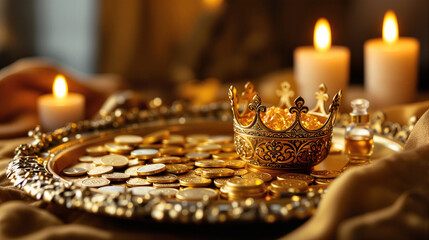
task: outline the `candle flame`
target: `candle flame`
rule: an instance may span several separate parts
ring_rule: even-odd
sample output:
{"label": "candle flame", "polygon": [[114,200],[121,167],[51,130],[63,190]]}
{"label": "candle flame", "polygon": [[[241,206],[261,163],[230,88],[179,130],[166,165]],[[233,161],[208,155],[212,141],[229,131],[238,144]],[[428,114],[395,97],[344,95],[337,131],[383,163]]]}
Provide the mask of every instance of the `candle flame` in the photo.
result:
{"label": "candle flame", "polygon": [[331,32],[329,22],[324,18],[319,18],[316,23],[314,31],[314,44],[315,48],[319,51],[325,51],[330,49],[331,43]]}
{"label": "candle flame", "polygon": [[391,43],[395,42],[398,38],[398,25],[396,16],[394,12],[390,10],[388,10],[385,14],[383,24],[383,40],[386,42]]}
{"label": "candle flame", "polygon": [[203,1],[205,5],[206,6],[210,9],[215,9],[219,7],[223,2],[223,0],[203,0]]}
{"label": "candle flame", "polygon": [[57,75],[54,81],[53,88],[53,93],[56,99],[57,98],[64,98],[67,96],[68,92],[68,87],[65,79],[63,75]]}

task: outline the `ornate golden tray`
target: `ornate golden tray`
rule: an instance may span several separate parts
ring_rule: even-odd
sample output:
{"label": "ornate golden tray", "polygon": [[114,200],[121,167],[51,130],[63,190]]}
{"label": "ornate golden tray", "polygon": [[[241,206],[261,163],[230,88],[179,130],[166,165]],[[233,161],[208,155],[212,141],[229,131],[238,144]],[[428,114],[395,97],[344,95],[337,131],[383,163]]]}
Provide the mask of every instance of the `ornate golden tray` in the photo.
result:
{"label": "ornate golden tray", "polygon": [[[188,107],[182,104],[174,104],[171,108],[164,107],[146,110],[117,110],[99,120],[91,121],[87,120],[76,123],[72,123],[49,134],[43,133],[36,129],[28,134],[36,139],[31,143],[22,145],[16,149],[16,155],[9,165],[7,172],[7,176],[14,185],[23,190],[35,198],[67,207],[84,210],[88,212],[138,220],[145,219],[168,222],[195,223],[212,223],[262,221],[270,222],[309,218],[314,212],[326,191],[311,191],[304,194],[296,195],[270,200],[255,200],[251,198],[242,201],[210,200],[191,202],[148,196],[136,196],[126,192],[122,194],[109,194],[96,191],[74,184],[72,180],[60,174],[63,169],[77,162],[77,156],[81,156],[85,151],[86,147],[110,141],[117,135],[127,133],[142,135],[160,129],[168,129],[172,132],[185,135],[192,133],[202,133],[214,135],[224,134],[233,135],[230,108],[228,104],[214,104],[202,107]],[[373,160],[402,150],[403,143],[376,134]],[[339,153],[331,153],[324,161],[314,168],[321,170],[341,170],[347,162],[343,154]],[[334,127],[333,145],[342,150],[344,129],[340,127]],[[379,113],[376,123],[385,134],[392,134],[388,126],[381,125]],[[407,127],[406,136],[409,132]]]}

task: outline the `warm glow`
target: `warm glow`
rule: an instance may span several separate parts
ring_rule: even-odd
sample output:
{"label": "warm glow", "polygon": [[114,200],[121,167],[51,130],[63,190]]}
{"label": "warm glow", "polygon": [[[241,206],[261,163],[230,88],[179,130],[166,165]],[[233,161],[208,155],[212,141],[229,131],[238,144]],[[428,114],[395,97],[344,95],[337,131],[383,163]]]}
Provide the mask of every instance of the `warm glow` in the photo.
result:
{"label": "warm glow", "polygon": [[206,6],[211,9],[215,9],[219,7],[223,2],[223,0],[203,0],[203,1],[205,5]]}
{"label": "warm glow", "polygon": [[68,89],[66,81],[63,75],[57,75],[54,81],[53,88],[53,93],[56,98],[64,98],[66,97],[68,93]]}
{"label": "warm glow", "polygon": [[329,49],[331,45],[331,32],[329,23],[325,18],[322,18],[318,19],[315,26],[314,35],[314,45],[316,49],[320,51],[324,51],[329,50]]}
{"label": "warm glow", "polygon": [[386,42],[390,43],[395,42],[398,38],[398,28],[397,19],[395,14],[393,11],[389,10],[390,11],[387,11],[384,17],[383,26],[383,40]]}

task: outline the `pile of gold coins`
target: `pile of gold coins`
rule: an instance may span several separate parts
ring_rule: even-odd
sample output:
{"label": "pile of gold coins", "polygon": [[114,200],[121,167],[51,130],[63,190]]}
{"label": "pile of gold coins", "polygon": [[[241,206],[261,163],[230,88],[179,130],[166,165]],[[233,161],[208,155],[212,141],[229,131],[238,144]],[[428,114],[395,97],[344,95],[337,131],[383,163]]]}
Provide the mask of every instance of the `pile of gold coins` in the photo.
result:
{"label": "pile of gold coins", "polygon": [[89,187],[97,191],[116,194],[128,191],[135,195],[143,196],[147,195],[191,201],[197,201],[207,199],[216,199],[243,200],[248,198],[263,199],[269,200],[275,198],[294,195],[305,194],[309,191],[316,191],[323,190],[341,173],[336,171],[314,171],[309,175],[297,173],[285,173],[274,178],[271,174],[264,172],[252,172],[246,169],[246,162],[239,159],[239,155],[235,151],[232,136],[211,136],[204,134],[193,134],[185,136],[171,133],[167,130],[160,130],[144,136],[130,135],[120,135],[115,137],[113,142],[87,147],[85,156],[78,156],[77,163],[62,170],[62,174],[77,185]]}
{"label": "pile of gold coins", "polygon": [[[261,112],[261,119],[264,124],[271,129],[278,131],[285,130],[292,125],[295,120],[296,116],[295,114],[289,112],[288,108],[284,108],[273,106],[267,108],[265,112]],[[315,116],[311,114],[307,113],[301,113],[300,117],[302,126],[308,129],[313,130],[317,129],[323,126],[323,123]],[[254,119],[255,113],[252,111],[239,118],[240,123],[245,126],[250,124]]]}

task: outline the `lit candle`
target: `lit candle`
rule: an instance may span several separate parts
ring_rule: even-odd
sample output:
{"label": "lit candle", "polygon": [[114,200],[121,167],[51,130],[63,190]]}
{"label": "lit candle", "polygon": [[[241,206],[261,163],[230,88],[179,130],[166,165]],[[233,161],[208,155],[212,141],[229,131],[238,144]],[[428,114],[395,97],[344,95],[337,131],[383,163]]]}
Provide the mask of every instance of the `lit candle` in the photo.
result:
{"label": "lit candle", "polygon": [[413,38],[398,37],[398,26],[396,17],[393,11],[387,11],[384,17],[383,26],[383,39],[371,39],[365,42],[364,47],[365,86],[365,91],[373,106],[378,107],[382,107],[390,105],[406,103],[413,101],[415,97],[418,74],[419,48],[419,43],[417,39]]}
{"label": "lit candle", "polygon": [[62,75],[58,75],[55,79],[53,86],[53,95],[51,94],[42,95],[38,100],[38,105],[39,121],[42,126],[43,130],[47,131],[51,131],[64,126],[69,122],[76,122],[84,119],[85,101],[84,96],[80,94],[74,93],[68,93],[68,89],[67,84],[65,79]]}
{"label": "lit candle", "polygon": [[330,98],[340,90],[346,91],[347,86],[349,82],[349,72],[350,52],[347,47],[339,46],[331,46],[331,32],[329,23],[326,19],[322,18],[316,22],[314,33],[314,46],[305,46],[296,48],[294,52],[294,73],[297,84],[299,95],[305,99],[307,106],[312,107],[316,105],[315,94],[318,90],[319,84],[324,83],[327,87]]}
{"label": "lit candle", "polygon": [[223,0],[204,0],[203,3],[204,1],[204,6],[206,7],[208,11],[218,11],[221,7],[223,3]]}

